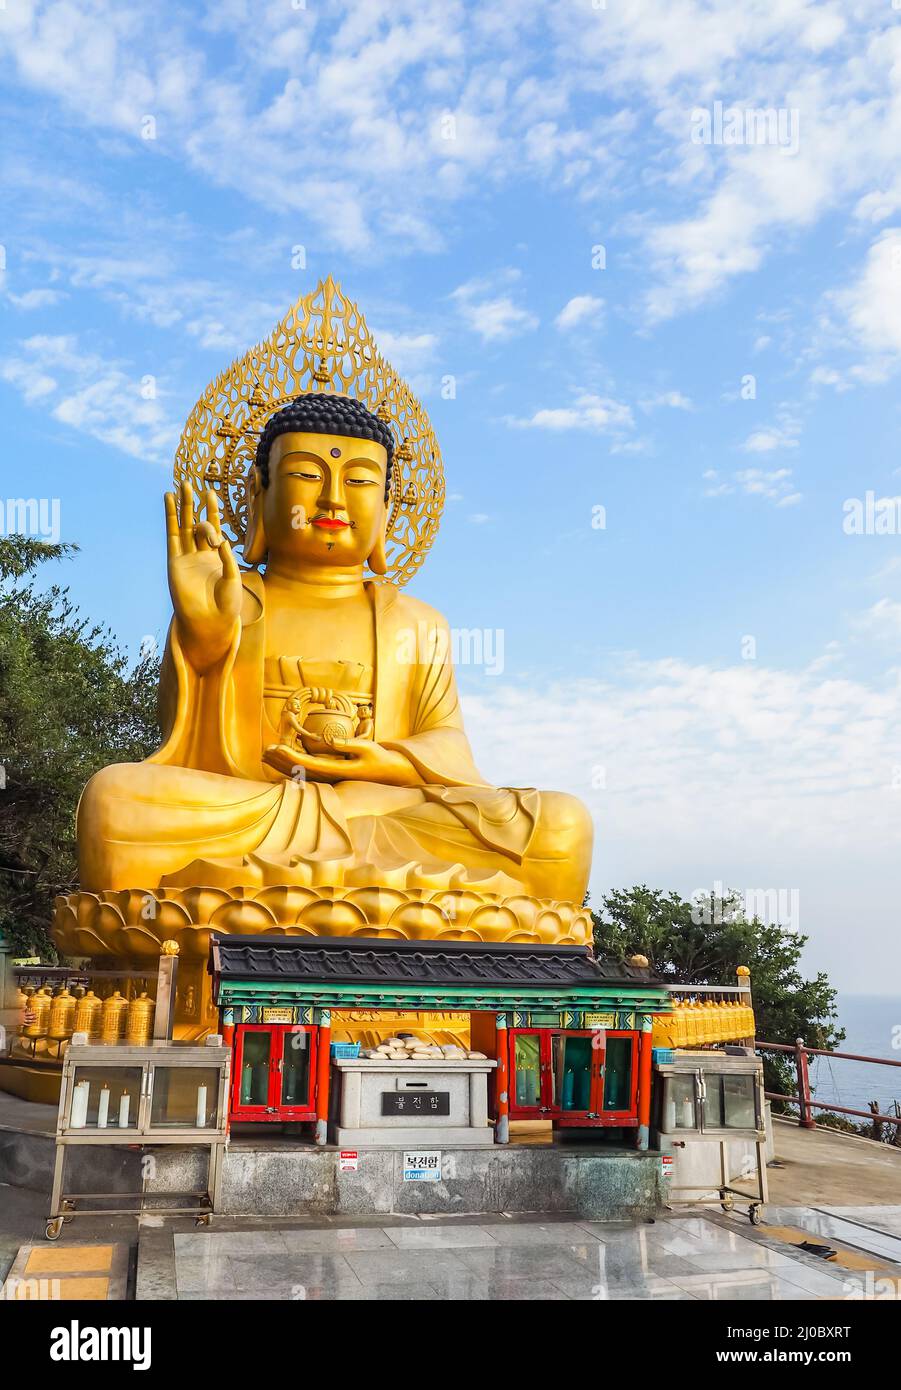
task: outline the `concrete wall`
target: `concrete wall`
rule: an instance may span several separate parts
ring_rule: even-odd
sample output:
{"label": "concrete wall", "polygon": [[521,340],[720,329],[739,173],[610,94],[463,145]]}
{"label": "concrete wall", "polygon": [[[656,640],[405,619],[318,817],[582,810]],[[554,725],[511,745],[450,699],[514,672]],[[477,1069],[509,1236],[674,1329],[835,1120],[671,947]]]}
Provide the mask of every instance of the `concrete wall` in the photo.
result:
{"label": "concrete wall", "polygon": [[661,1201],[660,1156],[629,1151],[583,1152],[533,1147],[443,1149],[441,1182],[403,1181],[403,1151],[359,1148],[356,1172],[341,1172],[338,1152],[331,1150],[261,1150],[230,1148],[224,1164],[220,1210],[223,1214],[289,1215],[307,1212],[344,1215],[533,1212],[571,1212],[605,1221],[654,1214]]}
{"label": "concrete wall", "polygon": [[[338,1150],[308,1145],[265,1150],[236,1144],[224,1157],[220,1213],[253,1216],[498,1213],[505,1211],[571,1213],[603,1221],[653,1215],[662,1201],[660,1155],[629,1150],[492,1146],[443,1151],[441,1182],[403,1181],[403,1151],[360,1148],[357,1172],[341,1172]],[[54,1149],[50,1136],[0,1131],[0,1181],[45,1191],[49,1197]],[[140,1191],[140,1154],[114,1148],[72,1151],[69,1190],[91,1184],[106,1191]],[[206,1156],[202,1150],[154,1149],[155,1168],[146,1190],[165,1204],[166,1195],[205,1186]]]}

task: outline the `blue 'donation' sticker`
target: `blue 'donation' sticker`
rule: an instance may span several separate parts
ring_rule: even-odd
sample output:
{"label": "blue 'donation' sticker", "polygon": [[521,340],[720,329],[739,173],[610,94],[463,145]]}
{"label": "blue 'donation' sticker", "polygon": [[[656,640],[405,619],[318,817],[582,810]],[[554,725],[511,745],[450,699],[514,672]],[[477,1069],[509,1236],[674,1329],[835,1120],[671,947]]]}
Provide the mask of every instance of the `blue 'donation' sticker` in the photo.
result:
{"label": "blue 'donation' sticker", "polygon": [[403,1157],[403,1181],[426,1181],[437,1182],[441,1181],[441,1151],[405,1151]]}

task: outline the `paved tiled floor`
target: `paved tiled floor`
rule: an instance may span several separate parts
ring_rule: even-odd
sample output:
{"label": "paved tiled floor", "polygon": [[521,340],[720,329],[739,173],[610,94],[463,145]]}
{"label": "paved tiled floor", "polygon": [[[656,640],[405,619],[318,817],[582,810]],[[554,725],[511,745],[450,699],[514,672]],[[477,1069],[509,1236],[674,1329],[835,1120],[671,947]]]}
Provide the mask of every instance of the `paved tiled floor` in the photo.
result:
{"label": "paved tiled floor", "polygon": [[[766,1237],[766,1224],[754,1231],[736,1217],[726,1220],[698,1213],[629,1226],[587,1222],[521,1220],[283,1229],[175,1234],[177,1291],[180,1299],[468,1300],[808,1300],[853,1298],[855,1275]],[[791,1208],[795,1223],[805,1209]],[[824,1223],[846,1219],[823,1216]]]}
{"label": "paved tiled floor", "polygon": [[43,1243],[22,1246],[0,1292],[0,1299],[7,1301],[27,1300],[48,1301],[64,1300],[87,1301],[117,1301],[125,1298],[128,1273],[128,1248],[126,1244],[92,1242],[60,1245]]}
{"label": "paved tiled floor", "polygon": [[806,1228],[815,1231],[820,1238],[833,1238],[845,1241],[891,1261],[901,1262],[901,1206],[881,1206],[877,1207],[833,1207],[823,1208],[767,1207],[768,1221],[797,1221],[802,1217]]}

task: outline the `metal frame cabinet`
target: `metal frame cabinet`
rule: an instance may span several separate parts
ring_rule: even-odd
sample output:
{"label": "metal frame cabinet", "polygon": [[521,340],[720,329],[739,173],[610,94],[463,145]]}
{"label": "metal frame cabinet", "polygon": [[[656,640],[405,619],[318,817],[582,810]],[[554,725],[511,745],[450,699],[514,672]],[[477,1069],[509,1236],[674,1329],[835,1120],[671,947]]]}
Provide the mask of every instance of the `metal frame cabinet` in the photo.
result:
{"label": "metal frame cabinet", "polygon": [[[767,1201],[765,1102],[762,1060],[754,1055],[733,1055],[718,1050],[677,1052],[673,1061],[655,1064],[656,1141],[659,1147],[667,1145],[684,1148],[687,1143],[705,1142],[719,1144],[720,1183],[716,1200],[726,1212],[733,1209],[737,1199],[748,1204],[748,1215],[752,1224],[760,1224],[763,1206]],[[728,1142],[750,1140],[755,1146],[757,1192],[750,1194],[730,1185],[726,1149]],[[713,1185],[674,1185],[669,1191],[690,1194],[682,1199],[700,1205],[704,1199],[699,1195],[710,1191]],[[730,1098],[733,1102],[733,1123],[727,1123]]]}
{"label": "metal frame cabinet", "polygon": [[[146,1046],[88,1044],[69,1047],[64,1058],[56,1138],[56,1154],[50,1211],[46,1228],[47,1239],[58,1239],[63,1223],[79,1215],[139,1215],[150,1208],[163,1215],[194,1215],[206,1221],[217,1204],[223,1152],[227,1135],[231,1051],[225,1046],[159,1042]],[[66,1152],[72,1147],[109,1146],[149,1148],[159,1146],[204,1147],[210,1152],[207,1185],[202,1191],[165,1195],[195,1198],[195,1206],[147,1208],[144,1193],[65,1193]],[[206,1107],[207,1123],[198,1125],[199,1088],[195,1092],[195,1111],[184,1114],[186,1094],[190,1099],[192,1080],[186,1073],[192,1070],[204,1073],[203,1086],[214,1080],[216,1091]],[[106,1126],[99,1126],[97,1110],[101,1086],[112,1081],[121,1087],[120,1106],[128,1096],[127,1123],[121,1126],[119,1110],[110,1094]],[[111,1200],[138,1202],[138,1206],[77,1209],[77,1203]],[[85,1081],[89,1084],[87,1112],[79,1117],[77,1087]],[[176,1093],[173,1114],[167,1116],[172,1082]]]}

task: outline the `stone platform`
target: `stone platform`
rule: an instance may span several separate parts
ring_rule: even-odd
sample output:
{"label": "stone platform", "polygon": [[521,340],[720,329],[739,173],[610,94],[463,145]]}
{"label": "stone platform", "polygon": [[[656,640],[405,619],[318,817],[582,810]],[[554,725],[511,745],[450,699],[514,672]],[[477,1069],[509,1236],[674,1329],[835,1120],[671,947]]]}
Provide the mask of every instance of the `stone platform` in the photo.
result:
{"label": "stone platform", "polygon": [[233,1143],[224,1162],[222,1213],[290,1214],[304,1211],[345,1216],[387,1214],[572,1213],[598,1220],[619,1220],[653,1215],[663,1202],[660,1155],[579,1142],[572,1145],[511,1145],[441,1149],[441,1180],[437,1182],[403,1181],[404,1149],[359,1148],[356,1172],[341,1171],[340,1150],[264,1150]]}
{"label": "stone platform", "polygon": [[[493,1130],[488,1123],[487,1076],[498,1064],[492,1060],[397,1062],[387,1060],[356,1058],[336,1062],[341,1076],[339,1122],[334,1137],[340,1148],[399,1148],[454,1149],[462,1147],[483,1147],[493,1140]],[[445,1093],[448,1102],[446,1115],[428,1114],[429,1097],[436,1091]],[[383,1092],[398,1097],[403,1114],[386,1115],[382,1113]]]}
{"label": "stone platform", "polygon": [[[225,1153],[219,1214],[234,1216],[363,1216],[396,1214],[567,1213],[597,1220],[620,1220],[655,1215],[664,1201],[659,1154],[601,1144],[590,1136],[561,1141],[442,1149],[440,1182],[403,1181],[404,1148],[358,1148],[357,1171],[343,1171],[338,1146],[319,1146],[287,1136],[240,1135],[232,1138]],[[56,1109],[0,1096],[0,1182],[49,1194],[55,1150]],[[141,1150],[124,1146],[70,1151],[67,1185],[74,1192],[88,1183],[107,1192],[135,1193],[141,1189]],[[162,1204],[169,1193],[202,1187],[206,1171],[206,1155],[196,1150],[155,1147],[155,1177],[145,1185],[148,1195]]]}

